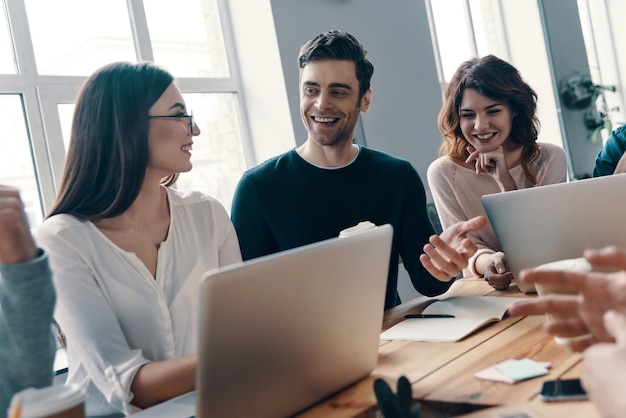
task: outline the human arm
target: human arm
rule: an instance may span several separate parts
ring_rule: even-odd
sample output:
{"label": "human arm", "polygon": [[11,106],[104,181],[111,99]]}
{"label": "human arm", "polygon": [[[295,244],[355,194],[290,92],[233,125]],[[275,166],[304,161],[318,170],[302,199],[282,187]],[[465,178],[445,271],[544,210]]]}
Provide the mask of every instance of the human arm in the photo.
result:
{"label": "human arm", "polygon": [[[579,298],[574,295],[551,295],[538,298],[531,298],[515,303],[509,307],[507,312],[511,316],[543,315],[547,314],[556,315],[566,319],[546,319],[543,326],[545,332],[556,337],[563,337],[568,339],[566,343],[569,348],[574,351],[582,351],[598,341],[590,332],[582,317],[579,313]],[[523,271],[520,277],[524,277]]]}
{"label": "human arm", "polygon": [[466,160],[466,163],[474,164],[476,174],[485,173],[491,176],[499,186],[501,192],[503,192],[517,189],[517,185],[510,173],[506,163],[503,146],[500,146],[494,150],[487,152],[480,152],[470,145],[467,148],[469,155]]}
{"label": "human arm", "polygon": [[441,235],[434,235],[429,238],[429,243],[424,246],[424,253],[419,257],[422,264],[431,275],[441,281],[447,282],[458,276],[467,265],[469,258],[476,252],[476,246],[471,239],[467,238],[467,234],[483,227],[487,224],[487,219],[482,216],[478,216],[466,221],[457,223],[443,231]]}
{"label": "human arm", "polygon": [[[177,253],[169,253],[168,257],[176,258],[180,262],[181,270],[176,270],[175,276],[181,275],[190,266],[196,265],[198,257],[202,259],[201,270],[241,263],[241,255],[234,227],[225,209],[219,201],[207,196],[200,196],[198,200],[203,204],[180,205],[173,215],[175,224],[173,233],[186,243],[183,247],[178,240],[170,241],[169,245],[178,249]],[[153,361],[143,364],[137,371],[132,381],[131,388],[133,395],[132,404],[144,408],[166,400],[195,389],[197,357],[195,343],[193,344],[193,353],[167,360]],[[180,316],[185,323],[190,324],[189,330],[182,333],[186,335],[198,327],[197,318],[189,318],[190,315],[198,316],[199,312],[193,309],[180,311],[173,305],[169,305],[169,311],[175,328],[177,323],[175,316]],[[192,295],[178,294],[179,298],[192,296],[196,299],[197,295],[194,291]],[[184,281],[196,282],[196,273]],[[186,222],[177,222],[184,218]]]}
{"label": "human arm", "polygon": [[[175,344],[167,330],[172,328],[173,314],[165,298],[170,292],[167,288],[175,284],[161,280],[157,281],[134,254],[123,251],[102,237],[94,225],[67,215],[58,215],[44,221],[36,233],[37,242],[49,252],[51,267],[55,272],[54,281],[57,289],[58,301],[55,317],[66,337],[71,383],[76,383],[87,389],[87,411],[94,415],[118,412],[129,414],[137,411],[133,404],[134,395],[142,399],[142,393],[133,393],[130,387],[139,368],[149,362],[169,361],[178,357]],[[181,256],[170,262],[178,263]],[[186,311],[183,305],[178,310]]]}
{"label": "human arm", "polygon": [[21,199],[18,190],[12,187],[0,185],[0,264],[11,264],[23,262],[33,259],[37,254],[37,249],[31,235]]}
{"label": "human arm", "polygon": [[[236,232],[228,214],[220,202],[210,197],[202,196],[201,201],[208,203],[201,205],[201,210],[197,211],[197,205],[184,206],[182,210],[189,210],[182,215],[174,215],[177,219],[186,218],[186,222],[176,224],[177,231],[186,243],[193,242],[186,247],[178,246],[179,252],[170,254],[181,263],[183,271],[192,265],[196,264],[197,255],[186,256],[201,249],[199,257],[207,264],[201,264],[203,269],[228,266],[242,261]],[[139,368],[132,381],[131,390],[134,395],[132,403],[143,408],[147,407],[195,389],[196,379],[197,356],[194,345],[194,353],[169,360],[154,361],[144,364]],[[194,328],[200,326],[192,318],[186,319],[190,315],[185,310],[182,314],[185,323],[194,324]],[[187,335],[191,330],[178,330]],[[187,279],[192,282],[196,277]],[[172,245],[179,244],[175,240]],[[176,308],[169,306],[172,310]]]}
{"label": "human arm", "polygon": [[618,162],[626,150],[626,125],[622,125],[613,131],[596,157],[595,164],[593,171],[593,176],[595,177],[614,174]]}
{"label": "human arm", "polygon": [[607,343],[597,344],[585,350],[584,356],[585,371],[580,379],[591,401],[600,412],[603,417],[612,418],[623,417],[626,410],[626,399],[622,394],[626,376],[626,315],[613,311],[607,311],[603,317],[604,326],[611,336],[615,339],[615,343]]}
{"label": "human arm", "polygon": [[621,270],[614,273],[593,272],[585,274],[562,271],[545,271],[523,270],[519,278],[528,283],[537,283],[550,284],[568,287],[579,291],[582,296],[554,296],[531,299],[516,304],[509,309],[509,313],[514,316],[520,315],[551,314],[567,314],[572,318],[567,320],[552,319],[545,324],[546,331],[553,335],[565,336],[578,335],[585,332],[592,332],[587,339],[579,339],[569,343],[570,348],[576,351],[582,351],[588,346],[599,341],[614,341],[606,330],[602,318],[605,312],[612,309],[626,312],[626,267],[626,253],[614,247],[608,247],[601,250],[585,250],[584,257],[597,269]]}
{"label": "human arm", "polygon": [[142,408],[146,408],[184,393],[194,390],[196,386],[197,354],[190,355],[169,360],[147,363],[140,367],[135,376],[132,382],[131,389],[134,394],[133,404]]}
{"label": "human arm", "polygon": [[[552,144],[538,143],[539,152],[533,160],[529,162],[528,170],[534,177],[528,178],[521,166],[515,167],[514,176],[519,188],[533,187],[564,182],[567,178],[567,161],[565,153],[562,148]],[[514,278],[507,261],[506,256],[502,251],[498,251],[496,247],[492,247],[495,251],[482,247],[471,261],[471,265],[473,272],[484,277],[494,289],[506,289]],[[490,241],[493,246],[495,241]]]}
{"label": "human arm", "polygon": [[278,248],[273,236],[271,229],[265,220],[264,214],[265,208],[258,190],[251,176],[244,173],[237,186],[233,198],[231,210],[231,218],[234,225],[239,242],[242,258],[246,260],[277,252]]}
{"label": "human arm", "polygon": [[619,160],[615,168],[614,173],[615,174],[617,174],[626,173],[626,153],[622,155],[622,156]]}
{"label": "human arm", "polygon": [[[567,180],[567,162],[565,153],[562,148],[551,144],[541,143],[539,146],[540,153],[535,160],[533,160],[529,167],[530,171],[535,173],[535,178],[536,186],[559,183],[563,182]],[[474,259],[474,269],[477,273],[482,274],[494,289],[506,289],[514,278],[506,259],[505,255],[502,251],[490,252],[485,251],[478,254]],[[524,179],[519,179],[521,187],[532,187],[533,183],[524,174]]]}
{"label": "human arm", "polygon": [[[17,189],[0,185],[0,363],[4,366],[0,367],[0,411],[6,411],[13,394],[27,387],[43,387],[52,384],[52,370],[55,352],[55,343],[51,330],[51,326],[55,297],[47,255],[37,250],[29,229]],[[19,371],[14,373],[16,367]]]}
{"label": "human arm", "polygon": [[[456,248],[448,245],[436,235],[428,216],[425,191],[423,184],[416,170],[407,163],[405,177],[405,187],[399,195],[404,195],[403,199],[395,205],[402,210],[402,220],[397,224],[402,226],[393,232],[399,241],[399,251],[403,264],[410,276],[414,288],[421,294],[427,296],[436,296],[448,290],[459,271],[455,271],[454,258],[451,263],[449,257],[456,258],[456,263],[462,263]],[[431,255],[424,253],[425,247]],[[429,243],[431,237],[435,245]],[[430,256],[434,257],[432,262]]]}
{"label": "human arm", "polygon": [[[444,231],[457,223],[466,221],[475,216],[484,216],[484,211],[480,199],[480,195],[497,192],[494,183],[483,174],[478,178],[472,171],[454,162],[448,157],[442,157],[431,164],[428,169],[428,181],[435,205]],[[468,259],[466,274],[474,276],[482,276],[486,266],[492,255],[497,252],[492,246],[497,243],[495,234],[491,228],[478,232],[478,230],[469,232],[467,236],[476,246],[473,255]],[[482,264],[477,262],[482,260]]]}
{"label": "human arm", "polygon": [[474,258],[474,270],[483,276],[488,283],[496,290],[503,290],[507,289],[514,278],[503,252],[499,251],[497,252],[483,252]]}

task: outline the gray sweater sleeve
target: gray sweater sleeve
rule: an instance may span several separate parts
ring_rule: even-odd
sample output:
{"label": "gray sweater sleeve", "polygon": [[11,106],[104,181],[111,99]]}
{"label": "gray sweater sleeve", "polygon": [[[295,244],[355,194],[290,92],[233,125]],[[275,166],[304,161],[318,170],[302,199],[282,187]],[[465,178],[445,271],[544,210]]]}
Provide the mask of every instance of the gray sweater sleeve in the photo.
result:
{"label": "gray sweater sleeve", "polygon": [[51,326],[55,301],[55,293],[47,256],[41,249],[37,258],[24,263],[14,264],[0,264],[0,416],[4,416],[14,393],[28,387],[45,387],[52,383],[54,359],[56,348]]}

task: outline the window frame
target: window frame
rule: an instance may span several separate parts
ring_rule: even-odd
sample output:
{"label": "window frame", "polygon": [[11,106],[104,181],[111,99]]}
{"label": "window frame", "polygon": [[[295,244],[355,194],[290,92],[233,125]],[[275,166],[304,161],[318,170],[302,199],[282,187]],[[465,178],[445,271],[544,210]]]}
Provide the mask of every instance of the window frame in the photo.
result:
{"label": "window frame", "polygon": [[[2,4],[6,12],[10,34],[14,47],[16,74],[0,74],[0,94],[16,94],[21,96],[36,178],[43,214],[50,208],[54,201],[62,174],[65,157],[65,147],[57,105],[74,103],[78,93],[87,76],[58,76],[38,74],[26,9],[25,0],[3,0]],[[243,85],[239,70],[232,26],[227,0],[216,0],[222,27],[227,59],[230,70],[230,77],[212,78],[195,78],[185,77],[177,78],[177,83],[183,94],[233,93],[237,101],[244,158],[248,167],[255,165],[255,157],[245,102]],[[137,61],[153,61],[153,53],[143,0],[126,0]]]}

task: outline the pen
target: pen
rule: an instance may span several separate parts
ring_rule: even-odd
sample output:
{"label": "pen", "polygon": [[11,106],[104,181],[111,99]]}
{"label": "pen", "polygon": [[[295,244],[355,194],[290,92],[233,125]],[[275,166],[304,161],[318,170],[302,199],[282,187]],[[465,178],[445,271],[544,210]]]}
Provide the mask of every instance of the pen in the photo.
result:
{"label": "pen", "polygon": [[444,314],[406,314],[408,315],[403,316],[408,319],[415,318],[454,318],[454,315]]}

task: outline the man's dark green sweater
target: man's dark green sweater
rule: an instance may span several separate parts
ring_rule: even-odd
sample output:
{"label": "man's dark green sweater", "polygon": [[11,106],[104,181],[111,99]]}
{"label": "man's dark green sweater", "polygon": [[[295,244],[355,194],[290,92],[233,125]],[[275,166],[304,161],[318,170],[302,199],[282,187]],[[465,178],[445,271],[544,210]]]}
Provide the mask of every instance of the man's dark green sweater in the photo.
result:
{"label": "man's dark green sweater", "polygon": [[431,276],[423,267],[419,259],[423,247],[434,232],[427,213],[424,186],[418,174],[409,162],[381,152],[361,147],[357,158],[349,165],[336,169],[320,168],[309,163],[292,150],[269,160],[245,173],[239,183],[234,196],[231,216],[237,232],[244,260],[250,259],[335,237],[344,229],[355,225],[362,221],[370,221],[377,225],[389,223],[394,227],[394,234],[385,302],[385,310],[400,303],[397,291],[398,264],[400,256],[417,292],[427,296],[436,296],[446,291],[452,283],[441,282]]}

